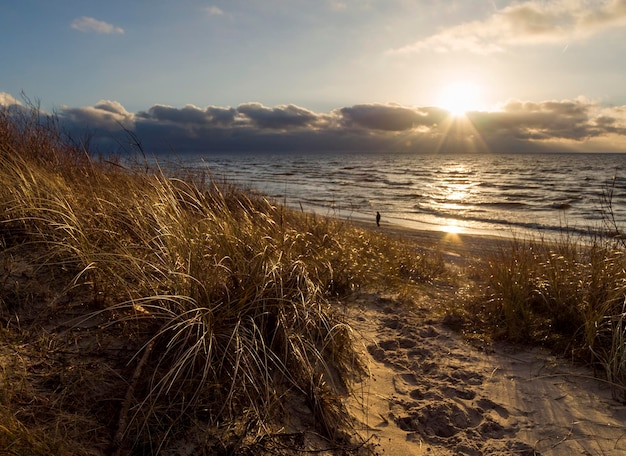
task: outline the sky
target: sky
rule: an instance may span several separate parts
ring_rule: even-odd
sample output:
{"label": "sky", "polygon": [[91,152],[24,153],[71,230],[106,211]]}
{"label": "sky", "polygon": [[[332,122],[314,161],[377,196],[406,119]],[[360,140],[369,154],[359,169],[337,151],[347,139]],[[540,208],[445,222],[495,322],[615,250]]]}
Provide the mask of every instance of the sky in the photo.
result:
{"label": "sky", "polygon": [[463,0],[210,0],[107,0],[22,0],[0,4],[0,59],[0,106],[25,107],[29,100],[46,113],[55,115],[70,132],[92,136],[105,151],[123,147],[125,132],[132,132],[149,152],[289,150],[355,150],[427,152],[581,151],[626,153],[626,0]]}

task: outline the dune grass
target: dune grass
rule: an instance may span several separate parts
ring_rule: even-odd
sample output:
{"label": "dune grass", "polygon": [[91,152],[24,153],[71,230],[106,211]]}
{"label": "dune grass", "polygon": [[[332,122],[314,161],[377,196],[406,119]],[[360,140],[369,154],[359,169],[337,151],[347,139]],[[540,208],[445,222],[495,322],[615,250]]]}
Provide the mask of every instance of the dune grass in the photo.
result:
{"label": "dune grass", "polygon": [[412,246],[326,218],[292,211],[254,193],[214,182],[167,176],[159,170],[130,171],[117,163],[93,160],[85,148],[65,139],[51,119],[41,117],[37,110],[12,111],[0,111],[0,346],[0,446],[11,454],[108,454],[173,452],[181,441],[195,446],[197,453],[236,453],[291,450],[304,445],[301,436],[289,434],[289,399],[305,403],[318,433],[329,446],[355,452],[363,442],[353,442],[341,397],[364,372],[340,300],[355,288],[371,284],[425,283],[443,272],[442,259],[417,254]]}
{"label": "dune grass", "polygon": [[481,334],[486,334],[495,339],[548,347],[567,357],[584,362],[597,369],[614,387],[615,396],[625,401],[626,373],[626,258],[621,239],[606,235],[578,236],[564,233],[557,239],[513,239],[496,254],[485,262],[479,274],[480,289],[462,311],[468,314],[468,328]]}

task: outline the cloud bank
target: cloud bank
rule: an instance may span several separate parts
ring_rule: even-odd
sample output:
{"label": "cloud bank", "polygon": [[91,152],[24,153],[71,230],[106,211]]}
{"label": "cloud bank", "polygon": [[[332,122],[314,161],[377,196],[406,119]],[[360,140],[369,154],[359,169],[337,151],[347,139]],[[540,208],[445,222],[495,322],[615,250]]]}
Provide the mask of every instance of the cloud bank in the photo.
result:
{"label": "cloud bank", "polygon": [[[417,107],[394,104],[360,104],[319,113],[292,104],[269,107],[253,101],[233,107],[187,105],[179,108],[157,104],[144,111],[130,113],[117,101],[102,100],[92,106],[78,108],[63,106],[56,113],[61,124],[76,137],[84,136],[87,131],[92,137],[91,143],[106,153],[121,153],[129,143],[129,132],[140,140],[147,153],[201,153],[239,151],[307,152],[318,151],[364,151],[434,153],[457,152],[538,152],[553,151],[626,152],[626,106],[604,107],[583,98],[575,100],[554,100],[538,102],[511,100],[494,112],[469,112],[465,117],[453,117],[445,110],[434,107]],[[19,101],[9,94],[0,93],[0,104],[4,106],[19,106]]]}
{"label": "cloud bank", "polygon": [[495,11],[492,15],[483,20],[469,22],[442,29],[437,33],[408,45],[391,51],[394,55],[429,51],[440,52],[467,51],[480,54],[488,54],[505,51],[509,46],[547,44],[564,44],[585,39],[613,28],[626,26],[626,0],[593,1],[577,0],[543,1],[531,0],[510,5]]}

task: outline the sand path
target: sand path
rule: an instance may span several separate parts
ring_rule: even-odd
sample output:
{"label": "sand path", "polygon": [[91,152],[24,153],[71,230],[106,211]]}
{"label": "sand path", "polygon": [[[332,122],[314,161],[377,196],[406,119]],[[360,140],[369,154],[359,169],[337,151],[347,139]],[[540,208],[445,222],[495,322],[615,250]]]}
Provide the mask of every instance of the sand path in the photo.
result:
{"label": "sand path", "polygon": [[352,412],[360,421],[360,433],[374,443],[379,455],[484,455],[488,454],[553,455],[626,455],[626,407],[613,399],[610,387],[591,377],[593,373],[539,350],[515,351],[504,346],[483,351],[474,348],[445,326],[429,319],[427,310],[407,310],[405,305],[375,294],[361,293],[355,297],[352,318],[368,360],[371,376],[357,391],[358,400],[351,403]]}

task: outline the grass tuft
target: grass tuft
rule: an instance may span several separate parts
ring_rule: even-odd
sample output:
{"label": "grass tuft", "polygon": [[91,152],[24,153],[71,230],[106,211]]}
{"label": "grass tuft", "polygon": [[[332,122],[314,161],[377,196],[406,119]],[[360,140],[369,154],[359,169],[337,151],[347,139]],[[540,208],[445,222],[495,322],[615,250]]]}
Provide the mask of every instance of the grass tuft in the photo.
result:
{"label": "grass tuft", "polygon": [[626,296],[626,258],[620,246],[609,237],[574,237],[565,233],[559,240],[513,240],[485,263],[481,274],[482,290],[469,301],[467,312],[473,316],[467,319],[473,329],[490,334],[492,338],[508,340],[517,343],[542,345],[601,369],[622,397],[626,384],[624,332],[624,300]]}
{"label": "grass tuft", "polygon": [[[237,452],[281,434],[289,420],[285,397],[298,397],[308,405],[319,434],[342,449],[363,443],[351,441],[348,418],[341,399],[363,372],[350,326],[338,301],[357,287],[405,282],[427,282],[442,272],[442,261],[425,257],[401,242],[355,228],[337,220],[291,211],[255,193],[213,182],[209,177],[193,178],[168,176],[161,170],[130,170],[117,163],[91,160],[85,148],[63,138],[52,119],[42,117],[37,110],[13,112],[0,110],[0,316],[3,328],[0,335],[8,354],[0,358],[0,366],[5,374],[0,386],[1,444],[19,454],[120,454],[131,450],[138,454],[172,451],[179,440],[196,441],[199,451]],[[9,360],[9,356],[22,360],[18,370]]]}

